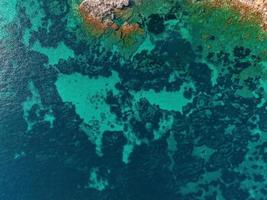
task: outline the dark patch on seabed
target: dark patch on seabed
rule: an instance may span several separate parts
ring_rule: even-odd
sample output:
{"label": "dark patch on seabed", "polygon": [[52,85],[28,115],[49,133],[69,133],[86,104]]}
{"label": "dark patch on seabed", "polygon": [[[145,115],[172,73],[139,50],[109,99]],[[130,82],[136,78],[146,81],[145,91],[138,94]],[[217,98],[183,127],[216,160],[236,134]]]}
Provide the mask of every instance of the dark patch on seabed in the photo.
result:
{"label": "dark patch on seabed", "polygon": [[267,88],[266,75],[266,34],[255,24],[240,21],[237,13],[224,9],[216,9],[212,11],[199,5],[190,5],[183,1],[155,0],[149,1],[143,0],[140,5],[133,5],[133,15],[129,20],[138,23],[145,33],[134,36],[132,45],[125,45],[126,40],[113,42],[111,32],[96,38],[89,33],[77,12],[78,0],[1,0],[0,5],[0,162],[0,200],[199,200],[267,200],[267,126],[266,93]]}

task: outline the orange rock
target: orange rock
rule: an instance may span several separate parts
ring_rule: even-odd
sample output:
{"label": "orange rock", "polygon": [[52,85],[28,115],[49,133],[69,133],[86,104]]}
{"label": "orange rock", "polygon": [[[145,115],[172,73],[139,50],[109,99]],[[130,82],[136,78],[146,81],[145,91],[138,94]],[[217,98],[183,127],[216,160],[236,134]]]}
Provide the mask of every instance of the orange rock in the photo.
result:
{"label": "orange rock", "polygon": [[126,22],[127,23],[125,23],[120,27],[119,31],[122,39],[129,36],[134,33],[136,33],[143,34],[144,32],[137,23],[133,24],[130,24]]}
{"label": "orange rock", "polygon": [[128,47],[132,46],[138,42],[138,38],[142,35],[144,34],[144,30],[136,23],[132,24],[125,22],[119,29],[114,36],[121,41],[124,47]]}
{"label": "orange rock", "polygon": [[120,26],[112,21],[113,20],[102,20],[99,18],[95,17],[89,13],[88,12],[83,6],[80,6],[79,9],[81,15],[85,22],[86,26],[93,35],[98,37],[109,31],[114,31],[115,35],[114,36],[118,38],[115,40],[123,40],[125,44],[126,43],[128,44],[132,44],[134,40],[133,40],[132,36],[135,34],[144,34],[144,30],[136,23],[132,24],[130,24],[126,22],[122,25]]}
{"label": "orange rock", "polygon": [[101,35],[107,30],[108,26],[108,25],[101,20],[92,16],[92,15],[86,11],[83,6],[80,6],[79,9],[81,15],[84,20],[85,23],[90,26],[91,27],[89,27],[92,33],[92,34],[97,36]]}

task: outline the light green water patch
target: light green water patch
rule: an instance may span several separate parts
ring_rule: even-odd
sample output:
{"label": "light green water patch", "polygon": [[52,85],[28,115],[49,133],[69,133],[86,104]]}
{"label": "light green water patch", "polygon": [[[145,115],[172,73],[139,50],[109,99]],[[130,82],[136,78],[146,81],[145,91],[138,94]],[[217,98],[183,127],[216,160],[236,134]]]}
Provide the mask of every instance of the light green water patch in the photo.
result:
{"label": "light green water patch", "polygon": [[17,0],[1,0],[0,3],[0,39],[3,39],[6,35],[7,37],[7,33],[4,27],[11,22],[12,22],[16,15],[16,10]]}
{"label": "light green water patch", "polygon": [[219,69],[214,66],[215,65],[208,63],[210,64],[207,64],[209,68],[211,71],[211,80],[212,86],[215,86],[217,83],[217,79],[219,76]]}
{"label": "light green water patch", "polygon": [[258,105],[259,107],[264,104],[267,100],[267,80],[262,80],[261,78],[260,82],[260,86],[264,89],[264,99],[262,99],[262,103],[261,101],[260,105]]}
{"label": "light green water patch", "polygon": [[122,159],[123,163],[127,164],[131,161],[130,158],[131,153],[133,152],[135,147],[140,145],[142,144],[146,144],[149,142],[145,139],[139,139],[136,135],[134,131],[129,128],[129,130],[123,132],[124,136],[127,140],[127,144],[124,145],[122,155]]}
{"label": "light green water patch", "polygon": [[46,55],[47,56],[49,60],[49,64],[54,65],[58,63],[60,59],[66,60],[71,57],[74,57],[75,55],[72,49],[68,48],[63,42],[60,42],[56,48],[48,48],[42,47],[39,41],[38,41],[36,42],[35,42],[32,48],[35,51],[37,51],[41,53]]}
{"label": "light green water patch", "polygon": [[122,160],[125,164],[128,164],[129,162],[129,158],[134,149],[134,145],[132,144],[128,144],[124,145],[123,149],[123,153]]}
{"label": "light green water patch", "polygon": [[14,160],[17,160],[22,158],[26,156],[26,153],[23,151],[19,151],[21,152],[16,152],[14,155]]}
{"label": "light green water patch", "polygon": [[187,39],[185,40],[192,42],[192,37],[189,30],[187,30],[189,29],[183,26],[181,26],[180,29],[180,33],[183,39]]}
{"label": "light green water patch", "polygon": [[256,97],[254,95],[256,94],[247,87],[245,86],[244,85],[242,89],[238,89],[235,93],[235,95],[236,95],[246,98],[251,98]]}
{"label": "light green water patch", "polygon": [[99,170],[97,168],[93,168],[90,173],[89,181],[87,186],[84,187],[86,188],[90,188],[95,189],[99,191],[104,191],[109,184],[107,180],[99,176]]}
{"label": "light green water patch", "polygon": [[78,27],[82,20],[79,10],[79,4],[83,1],[79,0],[68,0],[71,10],[67,15],[67,21],[68,23],[67,28],[69,28],[73,30],[74,29]]}
{"label": "light green water patch", "polygon": [[172,111],[177,111],[182,112],[182,107],[188,103],[190,102],[188,100],[184,98],[183,94],[181,91],[177,92],[169,92],[165,91],[155,92],[154,90],[150,90],[148,91],[142,91],[134,94],[136,98],[136,99],[140,100],[141,98],[145,98],[152,104],[157,105],[162,109]]}
{"label": "light green water patch", "polygon": [[195,146],[193,150],[192,155],[193,155],[197,157],[201,158],[207,162],[208,162],[210,157],[215,151],[214,149],[207,147],[209,146],[203,145],[201,146]]}
{"label": "light green water patch", "polygon": [[[170,20],[164,23],[165,24],[165,28],[167,32],[169,31],[171,32],[176,31],[180,34],[182,38],[188,41],[192,42],[192,36],[189,29],[188,28],[181,20],[179,17],[178,19],[176,19]],[[178,34],[177,35],[178,37]]]}
{"label": "light green water patch", "polygon": [[31,37],[30,29],[26,29],[23,36],[22,40],[24,45],[27,46],[29,46],[29,42]]}
{"label": "light green water patch", "polygon": [[167,140],[168,146],[167,150],[170,152],[175,152],[177,149],[177,143],[174,136],[173,131],[168,138]]}
{"label": "light green water patch", "polygon": [[69,102],[75,105],[76,111],[84,121],[86,124],[93,120],[102,120],[101,113],[109,112],[109,106],[105,102],[106,95],[108,91],[112,91],[115,96],[118,92],[114,85],[120,81],[117,73],[113,72],[112,76],[107,78],[105,77],[94,78],[90,79],[90,78],[79,73],[69,74],[71,75],[60,74],[56,82],[56,86],[59,93],[61,97],[64,102]]}
{"label": "light green water patch", "polygon": [[163,90],[159,92],[155,92],[154,90],[144,91],[143,90],[136,92],[132,93],[132,94],[137,102],[138,101],[142,98],[146,98],[151,104],[158,105],[161,109],[171,111],[178,111],[182,113],[182,108],[189,103],[193,102],[192,101],[192,99],[186,99],[183,94],[185,90],[185,88],[189,86],[189,87],[193,85],[191,84],[184,84],[179,91],[170,92],[170,91]]}
{"label": "light green water patch", "polygon": [[120,81],[117,73],[113,72],[111,77],[105,78],[107,77],[90,78],[81,74],[77,73],[66,75],[60,74],[55,84],[58,91],[63,101],[71,103],[75,106],[76,113],[82,118],[84,122],[81,126],[81,129],[86,133],[89,139],[92,143],[96,145],[96,150],[99,155],[101,155],[102,139],[104,131],[122,131],[122,126],[117,120],[115,115],[112,112],[111,114],[109,105],[105,103],[105,99],[108,91],[112,91],[115,96],[118,92],[114,85]]}
{"label": "light green water patch", "polygon": [[167,139],[168,148],[167,149],[167,153],[170,159],[170,164],[169,169],[172,170],[173,170],[173,168],[175,164],[174,157],[173,159],[174,154],[177,150],[177,141],[175,139],[174,134],[175,133],[171,132],[169,137]]}
{"label": "light green water patch", "polygon": [[[41,111],[46,109],[42,104],[40,95],[38,90],[35,86],[31,80],[28,85],[28,88],[31,93],[31,96],[27,97],[27,99],[22,103],[23,111],[23,117],[24,119],[27,123],[27,131],[29,131],[32,129],[33,125],[37,123],[39,121],[37,120],[30,120],[30,112],[34,105],[37,105],[38,107],[38,108],[35,112],[35,113],[39,118],[40,114],[40,110]],[[52,129],[55,118],[51,109],[49,109],[49,110],[45,115],[43,119],[43,121],[45,121],[49,123],[50,125],[50,129],[51,127]]]}
{"label": "light green water patch", "polygon": [[[219,186],[211,184],[214,181],[216,181],[222,176],[221,171],[217,170],[218,171],[210,172],[206,171],[197,181],[192,182],[188,182],[179,188],[179,192],[181,192],[181,194],[186,195],[194,193],[198,192],[196,191],[201,191],[199,196],[198,198],[199,200],[203,200],[207,199],[207,196],[215,194],[216,197],[214,198],[217,200],[226,200],[223,196],[221,192],[221,190]],[[203,188],[203,185],[207,185],[208,187],[208,189],[204,191],[202,188]]]}
{"label": "light green water patch", "polygon": [[48,112],[46,113],[44,117],[44,121],[49,122],[50,126],[50,128],[53,128],[53,125],[56,118],[55,117],[53,114],[53,112],[51,108],[50,108]]}
{"label": "light green water patch", "polygon": [[32,25],[31,28],[32,31],[37,31],[40,26],[41,28],[42,23],[42,19],[45,17],[45,13],[40,4],[40,1],[37,1],[32,0],[28,1],[23,1],[22,4],[25,9],[26,14],[29,18],[31,22]]}
{"label": "light green water patch", "polygon": [[207,65],[211,71],[211,80],[210,78],[212,86],[215,86],[217,84],[217,80],[219,76],[219,73],[221,73],[221,68],[219,66],[215,66],[214,64],[208,62],[203,58],[197,60],[199,61],[199,62]]}
{"label": "light green water patch", "polygon": [[1,0],[0,5],[0,15],[1,19],[7,22],[11,22],[14,18],[16,14],[16,8],[17,0]]}
{"label": "light green water patch", "polygon": [[155,44],[151,41],[151,39],[149,35],[147,35],[147,36],[143,42],[138,48],[136,52],[134,53],[132,57],[133,57],[137,54],[141,53],[142,51],[146,51],[150,52],[155,48]]}
{"label": "light green water patch", "polygon": [[32,26],[31,27],[26,29],[23,36],[23,40],[24,45],[28,46],[29,45],[29,41],[31,36],[31,32],[36,31],[38,31],[39,28],[42,27],[42,20],[45,16],[45,13],[41,6],[39,1],[35,1],[32,0],[28,1],[24,1],[20,2],[25,9],[25,12],[26,14],[29,18]]}
{"label": "light green water patch", "polygon": [[154,140],[156,140],[161,139],[164,134],[171,130],[172,127],[174,122],[174,117],[171,115],[164,114],[162,118],[161,118],[159,122],[159,126],[158,130],[154,130],[153,135],[154,133]]}

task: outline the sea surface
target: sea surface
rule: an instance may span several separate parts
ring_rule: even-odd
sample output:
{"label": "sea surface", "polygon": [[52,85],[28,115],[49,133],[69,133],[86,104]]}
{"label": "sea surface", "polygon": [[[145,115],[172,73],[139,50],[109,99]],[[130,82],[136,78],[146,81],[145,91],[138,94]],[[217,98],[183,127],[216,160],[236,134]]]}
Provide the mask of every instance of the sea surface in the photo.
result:
{"label": "sea surface", "polygon": [[200,1],[194,4],[184,0],[140,0],[128,10],[125,17],[115,19],[119,25],[126,21],[139,24],[142,32],[120,38],[115,30],[99,34],[85,22],[79,12],[79,0],[0,0],[0,200],[267,200],[267,32],[262,29],[255,19],[244,19],[239,12],[228,7],[210,7]]}

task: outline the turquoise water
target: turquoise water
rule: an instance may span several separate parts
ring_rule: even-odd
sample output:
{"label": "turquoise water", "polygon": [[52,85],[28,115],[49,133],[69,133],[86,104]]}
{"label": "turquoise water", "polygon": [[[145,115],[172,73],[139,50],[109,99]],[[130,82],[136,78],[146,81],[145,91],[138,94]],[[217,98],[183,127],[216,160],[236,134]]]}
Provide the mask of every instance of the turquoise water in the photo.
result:
{"label": "turquoise water", "polygon": [[0,199],[7,200],[175,200],[267,200],[266,180],[267,160],[267,112],[266,108],[267,90],[266,77],[267,57],[267,34],[255,21],[241,20],[238,12],[228,7],[212,8],[201,2],[194,4],[177,0],[148,0],[136,1],[122,16],[113,20],[120,25],[126,20],[131,24],[137,23],[142,31],[122,37],[118,31],[107,31],[102,34],[84,21],[78,10],[80,0],[42,0],[38,1],[24,0],[1,0],[0,5],[0,168]]}

